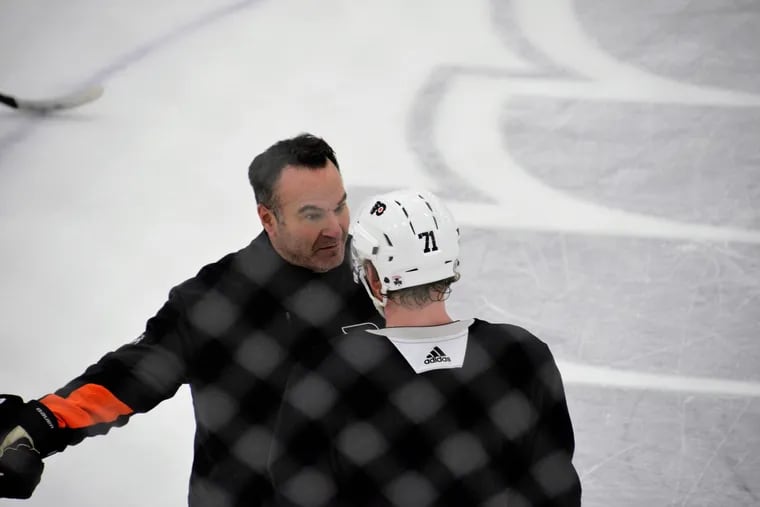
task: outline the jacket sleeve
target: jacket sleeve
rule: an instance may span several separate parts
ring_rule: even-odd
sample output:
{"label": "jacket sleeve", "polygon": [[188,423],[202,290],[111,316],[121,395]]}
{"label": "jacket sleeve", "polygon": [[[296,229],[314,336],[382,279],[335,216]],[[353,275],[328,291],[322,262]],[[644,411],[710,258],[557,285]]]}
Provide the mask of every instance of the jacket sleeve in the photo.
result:
{"label": "jacket sleeve", "polygon": [[124,426],[133,414],[146,412],[162,401],[173,396],[186,378],[188,352],[187,348],[192,330],[188,324],[180,291],[175,287],[170,293],[168,300],[153,318],[148,320],[144,333],[135,341],[106,354],[82,374],[54,393],[46,395],[39,400],[55,416],[58,427],[52,440],[51,448],[43,450],[45,454],[63,450],[67,446],[81,442],[85,437],[107,433],[113,427]]}
{"label": "jacket sleeve", "polygon": [[[534,355],[536,372],[531,392],[535,417],[534,424],[526,443],[526,453],[523,472],[517,491],[519,499],[532,506],[552,506],[573,507],[581,505],[581,483],[572,461],[575,447],[574,434],[560,373],[549,349],[543,342],[538,342],[538,353]],[[523,505],[517,500],[516,505]]]}

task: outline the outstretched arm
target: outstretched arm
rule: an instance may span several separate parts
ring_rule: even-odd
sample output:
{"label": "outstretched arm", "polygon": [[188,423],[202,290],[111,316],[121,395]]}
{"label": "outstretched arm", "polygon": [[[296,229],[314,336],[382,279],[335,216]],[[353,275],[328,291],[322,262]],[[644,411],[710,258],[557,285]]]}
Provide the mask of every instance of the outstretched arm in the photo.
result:
{"label": "outstretched arm", "polygon": [[175,289],[170,294],[169,300],[147,324],[145,331],[138,340],[105,355],[82,374],[54,393],[25,403],[18,396],[0,395],[0,455],[0,497],[29,498],[38,482],[43,469],[42,458],[82,441],[85,437],[107,433],[111,428],[126,424],[132,415],[150,410],[163,400],[173,396],[181,384],[186,381],[187,362],[191,332],[183,310],[184,306],[179,292]]}

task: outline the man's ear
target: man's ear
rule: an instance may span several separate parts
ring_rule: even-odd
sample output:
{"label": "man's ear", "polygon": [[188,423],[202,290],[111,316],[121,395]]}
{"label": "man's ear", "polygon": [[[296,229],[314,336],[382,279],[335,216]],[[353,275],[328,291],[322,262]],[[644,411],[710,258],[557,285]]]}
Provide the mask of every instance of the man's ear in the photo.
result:
{"label": "man's ear", "polygon": [[382,283],[376,270],[370,261],[365,262],[365,271],[367,275],[367,279],[369,286],[372,291],[373,295],[379,299],[382,299],[382,295],[381,293],[382,287]]}
{"label": "man's ear", "polygon": [[262,204],[257,204],[257,212],[260,219],[261,223],[267,234],[271,236],[275,231],[275,224],[277,220],[274,211],[268,208]]}

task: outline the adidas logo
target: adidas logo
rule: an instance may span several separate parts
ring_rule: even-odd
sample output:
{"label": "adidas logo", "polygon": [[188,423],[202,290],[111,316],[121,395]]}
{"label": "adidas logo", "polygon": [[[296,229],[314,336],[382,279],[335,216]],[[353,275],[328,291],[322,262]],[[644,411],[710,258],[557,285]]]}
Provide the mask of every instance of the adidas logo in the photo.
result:
{"label": "adidas logo", "polygon": [[426,357],[424,364],[428,364],[442,362],[450,362],[451,360],[440,348],[436,346],[430,352]]}

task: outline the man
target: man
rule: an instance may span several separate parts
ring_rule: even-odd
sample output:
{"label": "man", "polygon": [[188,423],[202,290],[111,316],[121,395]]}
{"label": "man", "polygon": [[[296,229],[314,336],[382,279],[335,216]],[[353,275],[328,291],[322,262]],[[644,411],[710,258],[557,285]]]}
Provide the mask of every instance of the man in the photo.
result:
{"label": "man", "polygon": [[290,367],[307,351],[347,327],[377,316],[353,279],[345,254],[349,213],[338,163],[332,148],[320,138],[305,134],[276,143],[252,160],[248,174],[258,204],[257,209],[264,231],[246,247],[202,268],[196,276],[173,288],[165,305],[149,320],[140,339],[106,355],[77,378],[53,394],[25,403],[17,396],[0,395],[0,497],[29,498],[39,481],[43,469],[42,458],[91,436],[108,432],[112,427],[126,424],[132,414],[146,412],[174,394],[182,383],[190,384],[196,419],[195,450],[189,489],[190,507],[228,507],[265,505],[273,494],[265,470],[274,421]]}
{"label": "man", "polygon": [[437,198],[428,192],[398,191],[370,198],[351,226],[354,277],[363,283],[371,300],[386,319],[385,329],[355,330],[332,341],[329,355],[323,352],[293,368],[280,412],[270,472],[282,506],[508,506],[580,505],[581,486],[572,462],[574,438],[559,371],[547,346],[524,329],[508,324],[493,324],[477,319],[456,321],[447,313],[445,300],[459,275],[459,230],[453,216]]}

